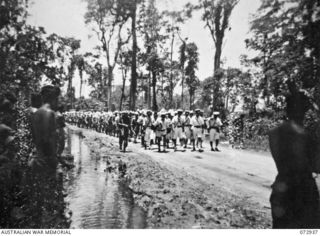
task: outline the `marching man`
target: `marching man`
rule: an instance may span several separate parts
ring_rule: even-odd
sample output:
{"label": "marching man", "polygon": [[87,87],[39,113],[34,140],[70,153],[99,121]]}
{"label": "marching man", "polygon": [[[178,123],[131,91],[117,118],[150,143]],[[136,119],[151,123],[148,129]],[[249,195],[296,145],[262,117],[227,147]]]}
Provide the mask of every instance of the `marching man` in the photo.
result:
{"label": "marching man", "polygon": [[147,111],[147,116],[143,121],[143,127],[145,131],[144,134],[145,132],[144,143],[145,149],[147,149],[147,146],[150,145],[151,136],[152,132],[152,126],[154,122],[154,120],[152,116],[152,112],[150,111],[151,110]]}
{"label": "marching man", "polygon": [[129,133],[131,129],[131,121],[128,112],[124,111],[123,110],[121,117],[120,116],[118,124],[119,128],[119,143],[120,151],[121,151],[125,152],[128,145],[128,141]]}
{"label": "marching man", "polygon": [[185,141],[184,146],[185,150],[187,148],[188,140],[188,139],[192,140],[191,134],[192,136],[191,125],[191,117],[189,116],[190,112],[189,111],[185,111],[184,127]]}
{"label": "marching man", "polygon": [[174,135],[172,141],[173,139],[174,148],[175,152],[177,149],[177,139],[179,138],[180,143],[184,144],[184,124],[185,120],[182,116],[183,111],[180,109],[179,109],[176,116],[172,119],[172,123],[174,131]]}
{"label": "marching man", "polygon": [[170,126],[170,121],[166,118],[166,114],[163,112],[162,114],[161,112],[160,118],[159,118],[155,121],[154,125],[156,129],[156,138],[158,146],[158,152],[161,152],[161,147],[160,149],[161,141],[162,139],[163,141],[163,152],[166,152],[166,145],[167,145],[166,141],[166,137],[167,131]]}
{"label": "marching man", "polygon": [[[200,152],[204,151],[201,149],[202,145],[202,141],[203,131],[204,121],[202,117],[200,115],[200,109],[196,109],[195,111],[196,115],[191,119],[192,131],[193,131],[194,139],[196,139],[196,137],[200,147],[199,149],[199,153]],[[193,145],[193,150],[191,151],[195,151],[195,140],[192,141]]]}
{"label": "marching man", "polygon": [[[219,117],[219,112],[213,112],[213,116],[208,120],[208,130],[210,137],[210,141],[211,151],[220,151],[218,148],[220,136],[220,131],[222,124],[222,123]],[[215,142],[215,148],[213,148],[213,142]]]}

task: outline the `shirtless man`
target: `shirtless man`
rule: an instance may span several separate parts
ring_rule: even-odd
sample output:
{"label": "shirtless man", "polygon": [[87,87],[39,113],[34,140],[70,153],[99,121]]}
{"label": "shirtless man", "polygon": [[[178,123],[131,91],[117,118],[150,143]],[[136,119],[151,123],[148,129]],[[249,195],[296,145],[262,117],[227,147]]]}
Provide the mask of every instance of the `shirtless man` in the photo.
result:
{"label": "shirtless man", "polygon": [[288,120],[283,122],[280,126],[270,131],[269,136],[270,149],[278,171],[278,174],[272,186],[272,193],[270,199],[273,222],[273,228],[319,228],[319,194],[315,180],[312,175],[312,172],[319,172],[313,168],[314,155],[311,154],[314,148],[310,139],[309,133],[303,128],[303,120],[308,104],[306,96],[298,91],[287,98],[287,114]]}
{"label": "shirtless man", "polygon": [[32,169],[45,173],[55,174],[56,168],[58,163],[57,152],[57,145],[58,141],[56,111],[58,107],[58,97],[60,94],[60,89],[49,85],[42,88],[41,93],[43,104],[38,110],[34,113],[32,121],[33,138],[35,143],[37,154],[35,158],[31,160],[30,165]]}

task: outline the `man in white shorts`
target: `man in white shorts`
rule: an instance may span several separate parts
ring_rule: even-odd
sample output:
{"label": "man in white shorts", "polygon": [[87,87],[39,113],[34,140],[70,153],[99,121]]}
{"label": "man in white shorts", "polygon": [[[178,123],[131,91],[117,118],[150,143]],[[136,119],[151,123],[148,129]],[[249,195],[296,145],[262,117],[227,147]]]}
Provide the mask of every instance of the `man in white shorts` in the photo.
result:
{"label": "man in white shorts", "polygon": [[161,113],[160,118],[157,119],[154,124],[156,129],[156,138],[158,146],[158,152],[161,152],[160,145],[161,147],[161,139],[163,142],[163,152],[166,152],[166,148],[167,144],[166,141],[166,137],[167,131],[170,126],[170,122],[166,117],[166,113]]}
{"label": "man in white shorts", "polygon": [[152,132],[152,126],[154,122],[154,120],[152,116],[152,112],[151,111],[147,111],[147,115],[145,119],[143,121],[143,127],[145,131],[144,144],[146,150],[148,146],[149,145],[150,145],[151,136]]}
{"label": "man in white shorts", "polygon": [[[219,117],[219,112],[213,112],[213,116],[209,119],[208,124],[208,130],[210,137],[210,141],[211,151],[220,151],[218,148],[220,136],[220,131],[222,124],[222,123]],[[213,148],[213,142],[215,142],[215,148]]]}
{"label": "man in white shorts", "polygon": [[183,116],[182,118],[182,114],[183,112],[180,108],[177,112],[177,115],[172,119],[172,123],[174,131],[173,141],[174,145],[174,149],[176,152],[177,148],[177,139],[179,139],[180,143],[183,143],[184,141],[184,123],[185,121]]}
{"label": "man in white shorts", "polygon": [[[204,151],[201,149],[202,143],[203,130],[204,122],[203,118],[200,115],[200,109],[197,109],[195,110],[196,114],[191,120],[192,129],[194,137],[194,139],[198,139],[197,140],[200,145],[199,152],[200,152]],[[193,150],[191,151],[195,151],[195,140],[193,140]]]}
{"label": "man in white shorts", "polygon": [[192,139],[191,135],[192,137],[191,122],[191,118],[193,118],[189,116],[190,112],[189,111],[185,111],[184,124],[184,135],[185,137],[184,148],[187,148],[188,141],[189,139],[192,140]]}

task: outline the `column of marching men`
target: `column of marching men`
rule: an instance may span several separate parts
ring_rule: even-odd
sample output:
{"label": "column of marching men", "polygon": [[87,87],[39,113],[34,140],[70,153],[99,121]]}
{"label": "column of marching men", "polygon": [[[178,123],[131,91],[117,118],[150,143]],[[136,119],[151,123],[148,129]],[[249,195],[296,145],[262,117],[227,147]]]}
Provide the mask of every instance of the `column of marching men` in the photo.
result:
{"label": "column of marching men", "polygon": [[205,134],[208,133],[211,147],[211,151],[220,151],[218,148],[222,123],[219,117],[219,112],[213,112],[211,117],[205,118],[202,110],[198,109],[194,111],[184,111],[180,109],[175,111],[171,110],[167,111],[163,110],[159,112],[153,112],[148,110],[104,112],[96,111],[70,111],[65,113],[65,118],[68,123],[75,125],[81,128],[92,129],[98,132],[119,138],[119,146],[121,151],[125,152],[129,141],[136,143],[139,138],[142,146],[145,150],[150,150],[153,145],[157,146],[159,152],[166,152],[168,148],[172,148],[176,151],[185,151],[191,144],[191,151],[196,151],[203,152],[203,147],[202,143],[204,140]]}

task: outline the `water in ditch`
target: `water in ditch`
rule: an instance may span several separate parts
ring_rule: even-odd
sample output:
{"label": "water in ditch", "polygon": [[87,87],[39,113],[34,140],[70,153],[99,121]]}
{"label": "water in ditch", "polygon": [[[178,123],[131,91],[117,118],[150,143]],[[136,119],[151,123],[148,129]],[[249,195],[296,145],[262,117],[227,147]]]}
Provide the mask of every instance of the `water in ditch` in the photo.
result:
{"label": "water in ditch", "polygon": [[93,229],[134,228],[146,228],[145,212],[141,208],[134,204],[132,193],[120,177],[112,173],[106,172],[106,161],[102,159],[98,159],[90,155],[90,151],[88,147],[84,142],[82,135],[71,130],[68,130],[68,139],[66,147],[74,157],[74,161],[75,167],[67,173],[66,180],[64,184],[64,188],[67,194],[66,199],[67,204],[72,213],[71,220],[71,228],[82,229]]}

